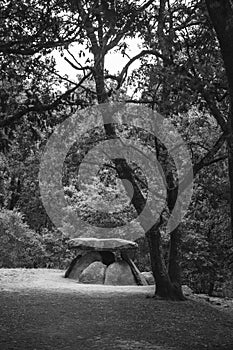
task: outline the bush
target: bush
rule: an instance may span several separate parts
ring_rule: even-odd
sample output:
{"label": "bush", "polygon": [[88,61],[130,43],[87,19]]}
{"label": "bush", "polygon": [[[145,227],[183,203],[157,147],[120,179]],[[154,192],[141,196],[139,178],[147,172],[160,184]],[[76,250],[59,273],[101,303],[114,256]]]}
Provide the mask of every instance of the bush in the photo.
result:
{"label": "bush", "polygon": [[69,250],[67,244],[69,238],[64,236],[61,232],[55,229],[50,231],[47,229],[42,230],[41,234],[37,233],[30,228],[24,220],[24,216],[19,212],[15,210],[0,210],[0,268],[18,268],[22,267],[27,268],[58,268],[62,269],[67,268],[69,264],[75,255],[75,252]]}
{"label": "bush", "polygon": [[43,245],[40,236],[33,231],[29,227],[24,221],[23,215],[19,212],[15,210],[7,210],[5,209],[0,211],[0,267],[10,268],[23,267],[27,268],[30,267],[37,267],[41,265],[43,260],[43,257],[45,253]]}
{"label": "bush", "polygon": [[223,284],[231,278],[231,272],[229,268],[229,255],[232,251],[232,246],[231,239],[226,239],[220,230],[216,226],[210,230],[207,230],[205,225],[204,228],[198,233],[192,231],[183,236],[182,247],[182,262],[181,266],[183,274],[183,283],[188,285],[197,293],[205,293],[211,295],[213,295],[222,291]]}
{"label": "bush", "polygon": [[55,268],[64,269],[68,267],[71,261],[75,256],[74,250],[70,250],[67,245],[68,237],[63,234],[58,230],[54,229],[50,230],[44,228],[41,233],[41,237],[45,251],[44,260],[44,266],[48,268]]}
{"label": "bush", "polygon": [[136,243],[138,243],[138,249],[137,249],[133,260],[141,272],[146,271],[151,271],[151,265],[150,258],[149,249],[146,237],[141,237],[136,240]]}

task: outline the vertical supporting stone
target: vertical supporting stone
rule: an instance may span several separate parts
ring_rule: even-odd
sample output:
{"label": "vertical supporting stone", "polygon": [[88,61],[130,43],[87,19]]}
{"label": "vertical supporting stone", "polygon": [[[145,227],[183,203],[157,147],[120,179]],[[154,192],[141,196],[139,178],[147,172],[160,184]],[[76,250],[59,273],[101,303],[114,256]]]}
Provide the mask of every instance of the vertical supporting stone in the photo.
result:
{"label": "vertical supporting stone", "polygon": [[134,263],[128,256],[128,255],[126,251],[122,251],[124,252],[121,252],[121,256],[123,260],[127,262],[130,267],[133,274],[138,285],[142,285],[143,286],[148,285],[148,284],[145,278],[140,272],[139,270]]}

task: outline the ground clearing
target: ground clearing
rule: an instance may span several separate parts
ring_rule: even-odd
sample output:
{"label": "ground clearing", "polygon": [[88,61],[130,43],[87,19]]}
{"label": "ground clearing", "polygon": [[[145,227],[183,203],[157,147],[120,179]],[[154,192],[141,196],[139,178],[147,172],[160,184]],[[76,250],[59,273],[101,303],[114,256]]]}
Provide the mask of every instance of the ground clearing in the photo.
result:
{"label": "ground clearing", "polygon": [[158,301],[146,298],[147,294],[153,294],[153,287],[124,287],[84,286],[63,278],[63,272],[58,270],[44,270],[0,269],[1,290],[0,295],[0,350],[92,350],[96,349],[107,350],[180,350],[187,349],[200,350],[204,349],[223,350],[233,350],[233,316],[202,302],[191,300],[184,302],[174,302]]}

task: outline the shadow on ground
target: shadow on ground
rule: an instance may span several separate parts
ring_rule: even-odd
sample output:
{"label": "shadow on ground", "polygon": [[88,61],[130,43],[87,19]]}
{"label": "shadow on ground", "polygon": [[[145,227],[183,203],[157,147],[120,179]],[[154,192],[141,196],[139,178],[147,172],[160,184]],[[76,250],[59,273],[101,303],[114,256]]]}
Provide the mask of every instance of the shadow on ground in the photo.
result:
{"label": "shadow on ground", "polygon": [[145,298],[145,295],[114,295],[110,297],[90,295],[77,295],[73,293],[59,293],[51,291],[21,291],[1,291],[0,296],[0,350],[7,350],[92,350],[96,349],[107,350],[160,350],[185,349],[200,350],[205,349],[228,350],[233,349],[233,317],[208,305],[194,301],[178,302],[168,302]]}

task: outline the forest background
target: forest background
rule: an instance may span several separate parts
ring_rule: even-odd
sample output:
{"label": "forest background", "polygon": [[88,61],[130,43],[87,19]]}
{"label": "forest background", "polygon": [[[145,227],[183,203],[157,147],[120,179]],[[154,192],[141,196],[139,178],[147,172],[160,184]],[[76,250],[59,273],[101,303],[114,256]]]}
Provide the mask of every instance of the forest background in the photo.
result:
{"label": "forest background", "polygon": [[[177,229],[169,235],[164,234],[165,221],[173,211],[178,183],[172,161],[166,153],[162,145],[155,141],[151,146],[164,166],[167,184],[167,204],[160,221],[138,241],[139,250],[135,260],[141,271],[153,271],[160,296],[170,299],[183,299],[179,287],[185,283],[200,293],[220,293],[230,295],[233,289],[232,274],[233,246],[233,220],[233,71],[233,6],[231,1],[134,1],[53,1],[22,0],[17,2],[2,0],[0,14],[1,21],[0,36],[0,194],[0,267],[48,267],[65,269],[74,256],[67,246],[68,237],[55,227],[46,213],[41,200],[38,177],[40,162],[46,143],[54,128],[72,115],[85,108],[107,102],[123,102],[142,105],[157,111],[173,123],[189,147],[192,156],[194,179],[194,190],[191,203],[185,217]],[[83,156],[95,143],[120,131],[114,126],[110,132],[96,128],[70,149],[64,167],[64,191],[71,206],[81,209],[84,220],[93,220],[100,225],[109,225],[109,218],[99,215],[94,215],[90,209],[94,202],[100,203],[100,197],[111,200],[116,197],[121,188],[116,186],[116,179],[120,177],[119,164],[103,167],[86,192],[80,190],[75,180],[76,173]],[[123,212],[112,218],[110,224],[123,224],[141,210],[138,204],[146,198],[145,179],[132,165],[123,172],[131,179],[138,198],[130,203],[127,214]],[[118,72],[105,68],[105,57],[114,50],[126,58],[126,65]],[[54,49],[76,72],[72,78],[59,72],[53,57]],[[127,128],[120,137],[134,137],[141,140],[147,136]],[[140,52],[133,57],[129,42],[136,38],[140,41]],[[131,65],[136,62],[138,67],[128,73]],[[126,192],[121,198],[123,202],[127,200]]]}

